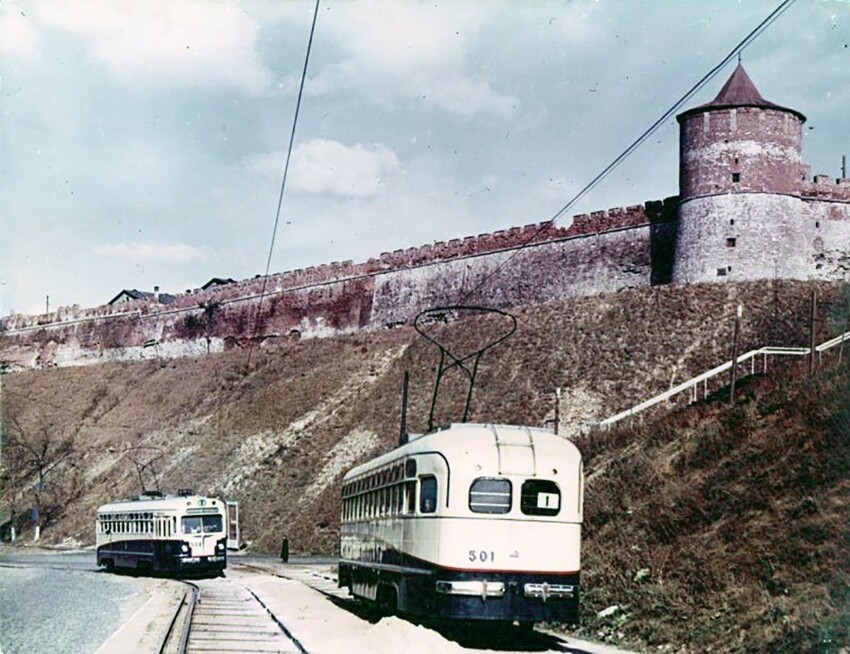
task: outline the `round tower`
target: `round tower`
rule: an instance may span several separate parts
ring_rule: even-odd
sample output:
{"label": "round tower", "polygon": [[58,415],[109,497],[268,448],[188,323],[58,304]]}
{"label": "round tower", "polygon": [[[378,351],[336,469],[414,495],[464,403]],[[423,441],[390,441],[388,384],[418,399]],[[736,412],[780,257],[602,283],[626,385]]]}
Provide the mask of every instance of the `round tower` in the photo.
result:
{"label": "round tower", "polygon": [[680,185],[678,227],[673,274],[673,282],[744,280],[779,277],[806,278],[809,265],[802,216],[800,192],[809,172],[801,152],[803,114],[763,99],[740,63],[714,100],[686,111],[676,117],[680,125]]}

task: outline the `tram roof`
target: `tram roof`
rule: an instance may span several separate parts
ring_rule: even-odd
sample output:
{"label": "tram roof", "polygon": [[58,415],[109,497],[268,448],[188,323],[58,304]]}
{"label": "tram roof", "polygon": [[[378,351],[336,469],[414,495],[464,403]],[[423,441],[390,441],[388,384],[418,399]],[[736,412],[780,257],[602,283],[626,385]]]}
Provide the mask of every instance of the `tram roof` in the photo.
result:
{"label": "tram roof", "polygon": [[115,512],[127,512],[183,509],[202,506],[201,501],[204,500],[203,508],[215,507],[224,510],[225,504],[220,499],[199,495],[184,496],[180,495],[152,496],[143,495],[135,498],[117,500],[103,505],[98,508],[98,513]]}
{"label": "tram roof", "polygon": [[546,429],[526,426],[484,423],[453,423],[423,434],[411,434],[409,442],[399,446],[352,469],[345,475],[345,479],[352,478],[408,455],[438,451],[451,459],[461,456],[473,449],[483,457],[490,453],[495,461],[497,440],[507,446],[522,445],[532,445],[544,456],[540,457],[541,462],[551,456],[574,456],[580,459],[580,453],[573,442]]}

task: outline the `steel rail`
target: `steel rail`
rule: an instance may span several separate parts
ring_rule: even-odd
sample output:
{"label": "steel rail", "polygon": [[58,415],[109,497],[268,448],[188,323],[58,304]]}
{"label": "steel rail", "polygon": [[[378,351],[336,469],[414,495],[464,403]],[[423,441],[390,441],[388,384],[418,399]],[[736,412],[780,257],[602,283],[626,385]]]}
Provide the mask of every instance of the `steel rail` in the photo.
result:
{"label": "steel rail", "polygon": [[[188,641],[195,604],[199,601],[201,592],[199,587],[195,584],[184,580],[179,581],[189,587],[184,593],[180,603],[176,609],[171,619],[167,630],[163,636],[157,651],[160,654],[165,654],[171,644],[176,624],[184,606],[186,606],[186,612],[180,639],[177,648],[178,654],[185,654],[187,647]],[[191,601],[186,600],[191,596]]]}

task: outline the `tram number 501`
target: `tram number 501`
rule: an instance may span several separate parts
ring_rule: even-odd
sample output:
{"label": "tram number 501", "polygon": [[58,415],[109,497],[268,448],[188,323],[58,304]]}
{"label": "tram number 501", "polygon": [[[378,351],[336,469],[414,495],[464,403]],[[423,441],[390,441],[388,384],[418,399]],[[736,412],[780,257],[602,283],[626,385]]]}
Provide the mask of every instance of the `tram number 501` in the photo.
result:
{"label": "tram number 501", "polygon": [[469,550],[468,557],[470,562],[480,562],[482,563],[493,562],[495,558],[494,552],[490,551],[480,550],[481,551],[473,550]]}

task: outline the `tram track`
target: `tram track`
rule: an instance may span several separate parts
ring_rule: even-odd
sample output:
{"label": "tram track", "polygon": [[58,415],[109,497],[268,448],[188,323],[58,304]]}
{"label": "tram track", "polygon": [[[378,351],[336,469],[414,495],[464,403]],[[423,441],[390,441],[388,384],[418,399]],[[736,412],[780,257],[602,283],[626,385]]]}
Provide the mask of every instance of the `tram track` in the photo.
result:
{"label": "tram track", "polygon": [[226,579],[213,579],[194,582],[183,582],[189,587],[174,614],[157,654],[222,654],[236,652],[277,652],[285,654],[309,654],[304,647],[285,625],[254,592],[239,582]]}
{"label": "tram track", "polygon": [[[158,650],[158,654],[168,654],[172,652],[183,654],[186,650],[190,626],[195,605],[200,597],[200,590],[197,585],[190,582],[182,581],[182,583],[188,587],[183,596],[169,623],[168,627],[161,640]],[[177,638],[175,628],[180,622],[181,615],[183,618],[179,639]]]}

